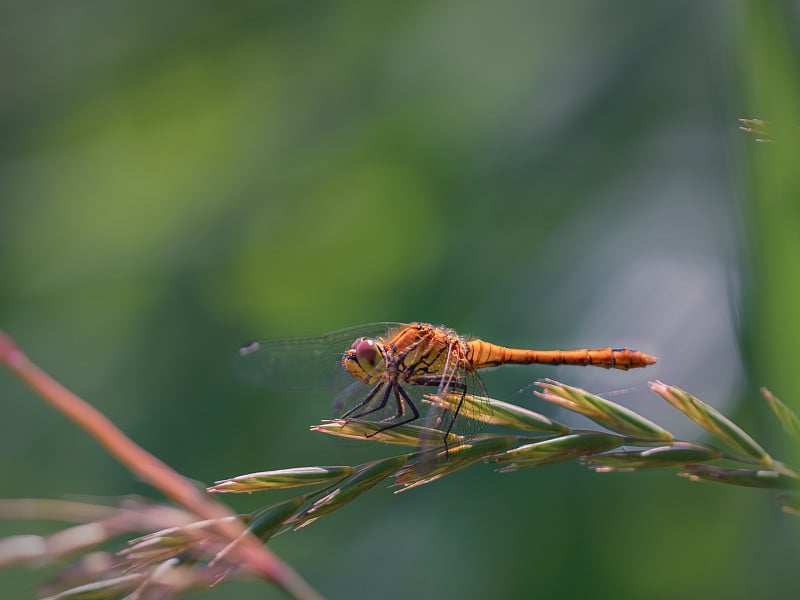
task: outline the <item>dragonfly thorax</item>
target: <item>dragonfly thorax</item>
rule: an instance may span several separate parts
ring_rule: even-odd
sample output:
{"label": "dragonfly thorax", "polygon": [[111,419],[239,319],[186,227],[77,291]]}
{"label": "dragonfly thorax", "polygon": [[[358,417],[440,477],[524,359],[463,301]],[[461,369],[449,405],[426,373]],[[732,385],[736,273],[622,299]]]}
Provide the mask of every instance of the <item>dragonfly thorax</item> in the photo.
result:
{"label": "dragonfly thorax", "polygon": [[381,381],[407,382],[413,385],[430,385],[439,381],[443,377],[453,377],[467,362],[468,345],[456,335],[448,330],[421,323],[414,323],[395,331],[390,331],[388,338],[358,338],[344,354],[342,362],[344,367],[352,376],[366,384],[376,384]]}

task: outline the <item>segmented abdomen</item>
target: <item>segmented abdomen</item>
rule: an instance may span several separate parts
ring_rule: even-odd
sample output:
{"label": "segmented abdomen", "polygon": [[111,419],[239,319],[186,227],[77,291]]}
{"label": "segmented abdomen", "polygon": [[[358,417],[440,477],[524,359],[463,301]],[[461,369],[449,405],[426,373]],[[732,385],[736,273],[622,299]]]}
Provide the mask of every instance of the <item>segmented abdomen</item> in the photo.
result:
{"label": "segmented abdomen", "polygon": [[536,364],[592,366],[625,370],[644,367],[656,363],[656,358],[638,351],[625,348],[580,349],[576,350],[529,350],[508,348],[480,340],[473,340],[468,342],[467,359],[474,369],[492,367],[504,364]]}

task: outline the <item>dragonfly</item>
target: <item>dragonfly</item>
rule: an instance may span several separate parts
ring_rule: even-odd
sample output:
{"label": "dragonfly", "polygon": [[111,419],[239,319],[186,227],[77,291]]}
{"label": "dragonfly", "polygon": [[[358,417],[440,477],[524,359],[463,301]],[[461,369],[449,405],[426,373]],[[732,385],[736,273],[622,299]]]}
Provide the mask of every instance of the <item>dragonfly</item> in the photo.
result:
{"label": "dragonfly", "polygon": [[455,407],[426,418],[426,425],[443,433],[445,441],[453,429],[465,397],[489,399],[478,370],[509,364],[533,364],[590,366],[625,370],[644,367],[657,363],[655,357],[627,348],[610,348],[567,350],[540,350],[508,348],[478,339],[467,338],[446,327],[417,322],[407,323],[384,322],[352,327],[316,337],[280,339],[251,342],[240,347],[236,369],[247,379],[263,387],[279,390],[340,390],[334,402],[335,417],[348,421],[369,421],[378,425],[376,433],[420,420],[425,401],[430,406],[430,398],[456,398],[447,405]]}

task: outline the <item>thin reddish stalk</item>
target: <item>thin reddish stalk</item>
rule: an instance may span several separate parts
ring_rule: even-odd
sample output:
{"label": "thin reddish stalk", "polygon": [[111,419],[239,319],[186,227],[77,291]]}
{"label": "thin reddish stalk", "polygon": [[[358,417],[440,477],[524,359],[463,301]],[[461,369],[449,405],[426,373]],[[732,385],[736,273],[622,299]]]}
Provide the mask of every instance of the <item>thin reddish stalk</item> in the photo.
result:
{"label": "thin reddish stalk", "polygon": [[93,436],[107,451],[132,472],[155,487],[175,502],[202,518],[219,520],[217,530],[231,541],[237,540],[238,554],[243,561],[262,576],[282,587],[295,598],[316,599],[320,597],[291,567],[279,559],[254,536],[246,531],[244,525],[237,519],[225,519],[235,515],[224,506],[211,500],[192,483],[163,462],[137,445],[103,414],[56,381],[34,364],[27,357],[5,333],[0,330],[0,362],[50,404]]}

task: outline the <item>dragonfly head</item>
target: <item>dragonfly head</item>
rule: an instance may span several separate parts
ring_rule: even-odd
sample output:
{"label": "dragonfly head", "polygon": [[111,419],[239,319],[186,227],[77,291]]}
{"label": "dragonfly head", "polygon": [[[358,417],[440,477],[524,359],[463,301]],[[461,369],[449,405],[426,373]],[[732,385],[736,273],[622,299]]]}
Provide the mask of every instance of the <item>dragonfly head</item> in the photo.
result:
{"label": "dragonfly head", "polygon": [[366,383],[374,383],[379,379],[385,369],[385,365],[383,349],[381,345],[377,340],[365,338],[358,338],[345,353],[343,357],[343,365],[347,371],[357,379]]}

